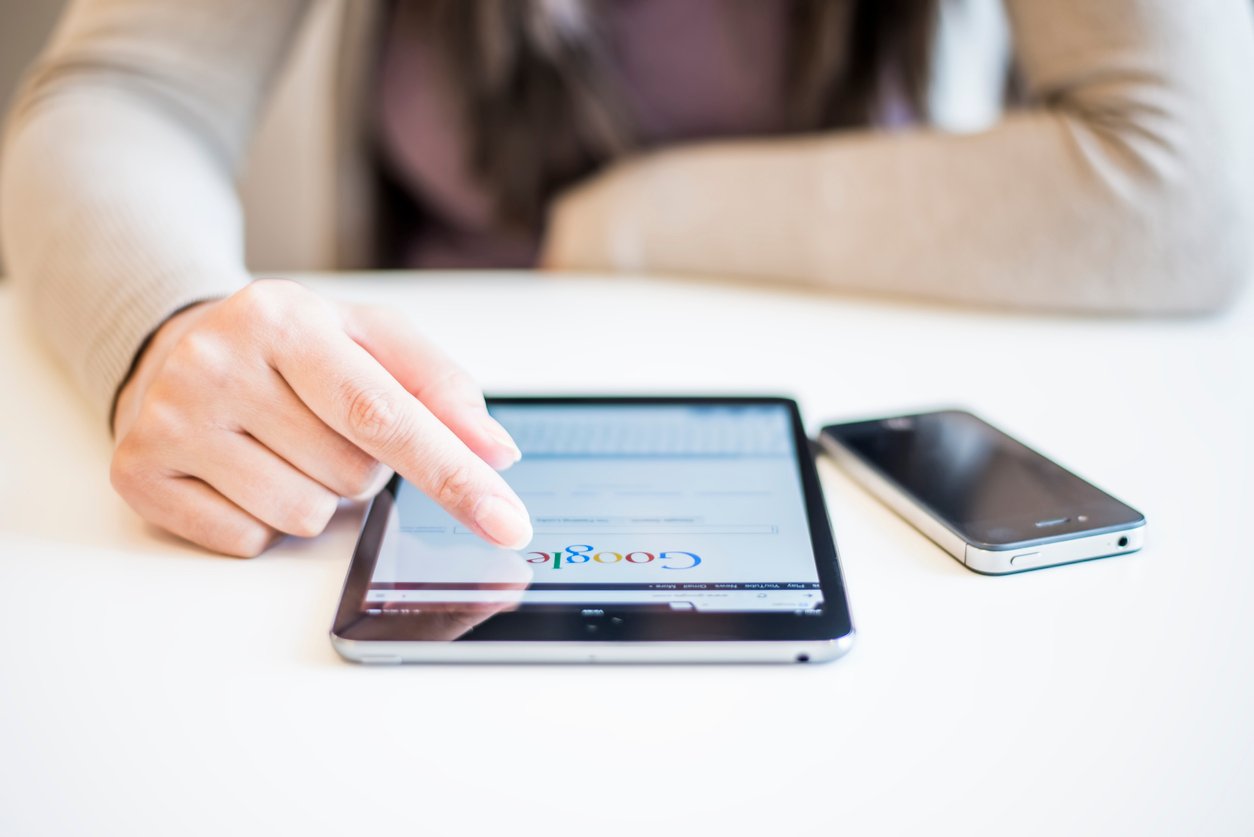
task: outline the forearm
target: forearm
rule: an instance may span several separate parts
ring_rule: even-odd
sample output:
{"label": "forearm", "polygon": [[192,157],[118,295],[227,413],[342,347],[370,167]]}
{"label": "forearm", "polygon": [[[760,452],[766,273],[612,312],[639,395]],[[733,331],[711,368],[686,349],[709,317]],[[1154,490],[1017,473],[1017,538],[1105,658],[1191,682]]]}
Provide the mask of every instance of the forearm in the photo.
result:
{"label": "forearm", "polygon": [[64,95],[29,114],[9,142],[0,179],[5,254],[21,297],[40,332],[100,414],[105,416],[141,342],[170,314],[195,301],[231,293],[246,281],[242,258],[239,210],[228,178],[208,161],[197,144],[125,95],[96,90]]}
{"label": "forearm", "polygon": [[1176,193],[1164,184],[1130,184],[1124,173],[1099,174],[1079,160],[1097,140],[1067,121],[1036,113],[1009,119],[993,132],[978,136],[915,135],[861,142],[833,138],[726,145],[664,153],[627,171],[615,192],[616,210],[605,231],[607,253],[587,256],[584,266],[608,265],[633,270],[791,279],[826,287],[997,305],[1083,310],[1146,311],[1206,310],[1224,301],[1250,262],[1240,252],[1246,234],[1231,222],[1249,214],[1233,213],[1227,223],[1208,208],[1193,211],[1187,189]]}
{"label": "forearm", "polygon": [[[1016,3],[1015,28],[1033,88],[1033,106],[979,135],[949,135],[928,130],[887,136],[857,132],[679,148],[635,161],[573,193],[555,217],[557,261],[572,266],[605,265],[637,270],[788,278],[825,286],[990,304],[1095,311],[1180,312],[1211,310],[1226,301],[1254,268],[1249,242],[1254,222],[1254,122],[1245,88],[1254,71],[1248,9],[1223,2],[1179,7],[1123,1],[1125,16],[1139,9],[1148,20],[1088,20],[1078,5]],[[1162,44],[1166,29],[1177,40]]]}
{"label": "forearm", "polygon": [[229,294],[245,283],[240,212],[232,181],[250,137],[257,112],[305,10],[304,0],[256,4],[249,0],[199,0],[173,4],[160,0],[81,0],[73,5],[22,91],[7,129],[0,185],[0,220],[8,269],[35,324],[102,416],[106,414],[143,340],[172,313],[198,300]]}

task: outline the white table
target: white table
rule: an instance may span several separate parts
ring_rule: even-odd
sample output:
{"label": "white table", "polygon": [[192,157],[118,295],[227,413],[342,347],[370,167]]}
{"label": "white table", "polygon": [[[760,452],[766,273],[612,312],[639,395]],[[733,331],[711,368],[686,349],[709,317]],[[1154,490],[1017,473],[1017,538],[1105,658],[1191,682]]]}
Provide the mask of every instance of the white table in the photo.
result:
{"label": "white table", "polygon": [[822,470],[859,636],[851,655],[831,665],[760,667],[361,667],[339,661],[326,637],[361,511],[346,508],[320,539],[287,543],[253,562],[213,557],[147,529],[108,487],[109,439],[18,317],[11,285],[0,289],[0,590],[0,834],[138,834],[489,833],[517,827],[528,833],[680,833],[804,833],[1116,834],[1251,833],[1254,825],[1254,566],[1249,540],[1254,402],[1254,298],[1216,320],[1128,321],[997,314],[728,285],[580,277],[380,275],[308,280],[323,291],[401,307],[475,373],[490,392],[794,392],[810,422],[944,404],[967,405],[1142,509],[1149,519],[1148,548],[1137,555],[997,579],[971,574],[825,463]]}

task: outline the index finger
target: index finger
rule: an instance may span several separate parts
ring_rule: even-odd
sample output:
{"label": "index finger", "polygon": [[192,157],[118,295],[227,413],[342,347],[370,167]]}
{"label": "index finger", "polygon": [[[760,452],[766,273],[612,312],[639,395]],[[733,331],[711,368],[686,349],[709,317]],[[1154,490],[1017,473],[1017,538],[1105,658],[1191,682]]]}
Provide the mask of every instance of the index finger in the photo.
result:
{"label": "index finger", "polygon": [[[300,341],[299,350],[276,350],[271,362],[300,398],[319,417],[348,440],[407,479],[480,536],[503,547],[518,549],[531,540],[533,528],[523,503],[497,472],[474,453],[442,422],[341,329],[324,326]],[[438,376],[442,371],[434,368],[430,373]]]}

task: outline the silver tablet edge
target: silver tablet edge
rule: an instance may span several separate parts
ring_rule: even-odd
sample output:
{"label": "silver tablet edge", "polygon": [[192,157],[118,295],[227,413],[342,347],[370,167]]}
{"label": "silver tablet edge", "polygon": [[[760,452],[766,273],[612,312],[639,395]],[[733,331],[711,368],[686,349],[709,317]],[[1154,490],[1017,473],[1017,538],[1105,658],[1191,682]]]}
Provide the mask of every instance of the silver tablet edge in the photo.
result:
{"label": "silver tablet edge", "polygon": [[856,632],[852,631],[844,636],[829,640],[792,640],[600,642],[541,641],[463,642],[449,641],[353,640],[331,635],[332,645],[347,660],[366,663],[590,663],[782,663],[827,662],[843,656],[852,646]]}

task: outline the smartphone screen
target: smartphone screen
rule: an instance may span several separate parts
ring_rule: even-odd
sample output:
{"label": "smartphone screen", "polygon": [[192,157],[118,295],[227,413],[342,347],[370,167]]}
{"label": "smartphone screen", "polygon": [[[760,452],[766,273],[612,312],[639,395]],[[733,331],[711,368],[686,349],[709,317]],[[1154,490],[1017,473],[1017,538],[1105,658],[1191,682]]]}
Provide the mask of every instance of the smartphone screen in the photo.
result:
{"label": "smartphone screen", "polygon": [[824,429],[847,449],[912,496],[971,543],[1006,545],[1135,525],[1143,520],[1140,513],[973,415],[955,410],[831,426]]}

